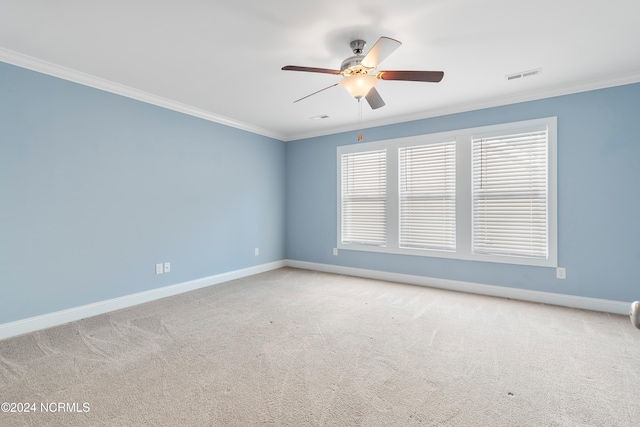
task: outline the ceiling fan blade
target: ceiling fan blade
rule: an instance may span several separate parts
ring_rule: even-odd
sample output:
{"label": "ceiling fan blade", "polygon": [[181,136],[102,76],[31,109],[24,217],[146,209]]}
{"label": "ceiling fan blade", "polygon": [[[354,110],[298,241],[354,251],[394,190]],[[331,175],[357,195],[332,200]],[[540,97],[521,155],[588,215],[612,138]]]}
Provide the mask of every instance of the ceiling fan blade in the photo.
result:
{"label": "ceiling fan blade", "polygon": [[293,102],[296,103],[309,97],[323,91],[336,86],[340,83],[337,83],[330,86],[324,88],[308,95],[301,98]]}
{"label": "ceiling fan blade", "polygon": [[313,72],[318,73],[324,73],[338,75],[341,73],[340,70],[336,70],[321,68],[309,67],[295,66],[290,65],[283,67],[282,70],[295,71]]}
{"label": "ceiling fan blade", "polygon": [[424,82],[432,82],[436,83],[442,81],[445,72],[439,71],[381,71],[377,73],[378,79],[387,80],[415,81]]}
{"label": "ceiling fan blade", "polygon": [[365,98],[373,111],[374,110],[382,107],[385,106],[385,102],[382,99],[375,87],[372,87],[368,93],[365,97]]}
{"label": "ceiling fan blade", "polygon": [[394,39],[386,37],[381,37],[370,50],[367,54],[363,59],[361,63],[364,67],[370,68],[374,68],[378,66],[381,62],[398,48],[402,43]]}

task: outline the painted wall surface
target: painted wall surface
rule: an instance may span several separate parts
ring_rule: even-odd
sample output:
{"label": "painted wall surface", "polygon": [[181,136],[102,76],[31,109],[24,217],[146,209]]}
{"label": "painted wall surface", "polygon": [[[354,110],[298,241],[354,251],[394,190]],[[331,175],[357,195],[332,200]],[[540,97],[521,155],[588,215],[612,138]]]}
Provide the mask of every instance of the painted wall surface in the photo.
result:
{"label": "painted wall surface", "polygon": [[287,143],[287,258],[296,260],[400,273],[618,301],[640,300],[640,107],[640,83],[606,89],[444,116],[365,130],[363,142],[388,139],[554,116],[558,117],[558,245],[559,265],[567,269],[567,280],[555,279],[555,269],[424,257],[341,250],[338,256],[331,254],[337,239],[337,193],[336,146],[357,143],[356,133],[344,133],[295,141]]}
{"label": "painted wall surface", "polygon": [[[285,254],[285,143],[5,64],[0,62],[0,324],[283,259]],[[155,263],[170,261],[172,272],[155,276]],[[254,247],[260,247],[260,256],[254,256]]]}

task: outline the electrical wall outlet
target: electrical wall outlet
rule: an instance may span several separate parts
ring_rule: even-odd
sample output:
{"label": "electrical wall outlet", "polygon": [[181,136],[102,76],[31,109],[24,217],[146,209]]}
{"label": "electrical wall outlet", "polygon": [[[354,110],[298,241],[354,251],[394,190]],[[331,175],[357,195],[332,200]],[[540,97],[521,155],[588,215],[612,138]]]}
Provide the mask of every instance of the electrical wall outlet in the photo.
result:
{"label": "electrical wall outlet", "polygon": [[259,248],[255,248],[254,252],[255,256],[259,256]]}
{"label": "electrical wall outlet", "polygon": [[557,279],[566,279],[566,268],[560,267],[558,267],[556,271],[556,275]]}
{"label": "electrical wall outlet", "polygon": [[171,271],[170,266],[170,262],[165,262],[164,265],[164,273],[169,273]]}
{"label": "electrical wall outlet", "polygon": [[338,248],[333,248],[333,254],[334,256],[338,256]]}
{"label": "electrical wall outlet", "polygon": [[163,274],[163,264],[161,263],[157,263],[155,269],[156,275]]}

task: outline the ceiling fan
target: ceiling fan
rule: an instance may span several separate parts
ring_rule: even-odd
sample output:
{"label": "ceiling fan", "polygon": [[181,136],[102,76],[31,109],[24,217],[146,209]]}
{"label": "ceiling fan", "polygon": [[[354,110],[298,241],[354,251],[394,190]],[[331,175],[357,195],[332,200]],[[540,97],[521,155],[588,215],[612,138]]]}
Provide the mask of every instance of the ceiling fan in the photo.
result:
{"label": "ceiling fan", "polygon": [[364,97],[372,109],[382,108],[385,104],[375,87],[378,80],[393,80],[427,82],[440,82],[445,74],[441,71],[417,71],[393,70],[375,71],[377,66],[400,46],[401,42],[388,37],[381,37],[365,56],[362,51],[367,43],[363,40],[355,40],[349,43],[354,55],[347,58],[343,61],[339,70],[310,67],[295,66],[289,65],[282,68],[282,70],[322,73],[344,76],[341,81],[297,100],[293,103],[300,101],[325,90],[339,85],[343,86],[353,97],[359,100]]}

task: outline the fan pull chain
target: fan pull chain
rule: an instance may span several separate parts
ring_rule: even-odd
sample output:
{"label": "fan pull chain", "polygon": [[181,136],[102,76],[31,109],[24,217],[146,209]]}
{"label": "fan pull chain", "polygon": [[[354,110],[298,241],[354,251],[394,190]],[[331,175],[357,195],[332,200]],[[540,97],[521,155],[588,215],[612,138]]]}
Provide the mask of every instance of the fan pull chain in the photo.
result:
{"label": "fan pull chain", "polygon": [[363,137],[362,132],[362,107],[361,98],[358,98],[358,125],[359,133],[357,139],[359,141],[361,141]]}

